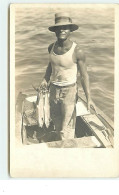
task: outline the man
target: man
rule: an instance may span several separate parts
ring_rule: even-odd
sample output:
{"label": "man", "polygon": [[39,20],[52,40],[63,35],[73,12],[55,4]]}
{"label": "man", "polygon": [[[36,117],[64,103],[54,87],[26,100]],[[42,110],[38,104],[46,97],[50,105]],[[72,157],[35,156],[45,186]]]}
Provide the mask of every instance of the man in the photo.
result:
{"label": "man", "polygon": [[48,28],[51,31],[56,33],[57,41],[48,47],[49,55],[49,62],[44,79],[40,87],[47,87],[50,80],[50,98],[51,114],[51,118],[53,121],[57,134],[57,140],[69,139],[74,138],[75,133],[76,111],[76,105],[77,97],[76,99],[77,89],[77,71],[80,71],[81,81],[86,96],[87,102],[87,108],[89,111],[91,103],[89,86],[89,82],[86,65],[85,64],[85,56],[83,52],[77,44],[73,42],[69,39],[70,33],[78,29],[78,25],[74,24],[71,19],[68,13],[56,13],[55,16],[55,25]]}

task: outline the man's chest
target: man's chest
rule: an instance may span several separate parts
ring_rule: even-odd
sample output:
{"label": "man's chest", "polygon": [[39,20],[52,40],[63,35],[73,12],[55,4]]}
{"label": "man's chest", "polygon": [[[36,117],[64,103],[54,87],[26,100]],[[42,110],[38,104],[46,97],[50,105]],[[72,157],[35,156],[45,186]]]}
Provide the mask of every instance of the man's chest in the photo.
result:
{"label": "man's chest", "polygon": [[60,61],[67,62],[65,61],[70,62],[68,61],[72,62],[71,61],[74,63],[77,63],[76,54],[75,55],[75,50],[71,52],[70,53],[70,49],[68,48],[66,48],[54,47],[54,51],[53,51],[55,55],[55,59],[59,60]]}
{"label": "man's chest", "polygon": [[70,47],[63,47],[55,46],[54,49],[54,53],[58,55],[62,55],[66,53],[70,50]]}

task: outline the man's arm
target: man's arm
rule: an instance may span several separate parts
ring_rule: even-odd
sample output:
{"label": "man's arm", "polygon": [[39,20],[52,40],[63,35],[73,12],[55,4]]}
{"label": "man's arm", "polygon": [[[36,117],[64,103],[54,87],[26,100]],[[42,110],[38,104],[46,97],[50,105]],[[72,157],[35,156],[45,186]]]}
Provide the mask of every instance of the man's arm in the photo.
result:
{"label": "man's arm", "polygon": [[87,107],[89,111],[90,109],[91,100],[90,95],[89,80],[89,79],[87,71],[87,67],[85,62],[86,60],[84,52],[77,47],[76,50],[76,57],[78,70],[80,73],[81,79],[81,83],[86,96],[87,102]]}
{"label": "man's arm", "polygon": [[[51,63],[49,62],[48,66],[46,70],[45,75],[41,84],[40,87],[47,87],[48,82],[49,82],[52,71]],[[48,48],[48,52],[50,53],[53,45],[52,43]]]}
{"label": "man's arm", "polygon": [[51,64],[49,61],[49,63],[45,73],[44,79],[45,79],[47,83],[49,82],[52,71]]}
{"label": "man's arm", "polygon": [[[51,63],[49,62],[48,66],[46,70],[46,72],[44,78],[47,82],[49,82],[52,71]],[[53,42],[52,44],[50,44],[48,48],[48,52],[50,53],[53,46]]]}

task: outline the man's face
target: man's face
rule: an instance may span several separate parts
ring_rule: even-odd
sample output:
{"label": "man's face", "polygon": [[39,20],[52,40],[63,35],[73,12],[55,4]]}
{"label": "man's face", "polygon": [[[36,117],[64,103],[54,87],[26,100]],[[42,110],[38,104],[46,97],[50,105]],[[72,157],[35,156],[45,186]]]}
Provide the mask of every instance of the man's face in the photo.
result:
{"label": "man's face", "polygon": [[59,40],[60,39],[64,40],[68,38],[70,34],[70,27],[68,25],[64,26],[66,25],[62,26],[56,27],[55,34],[56,32],[56,36]]}

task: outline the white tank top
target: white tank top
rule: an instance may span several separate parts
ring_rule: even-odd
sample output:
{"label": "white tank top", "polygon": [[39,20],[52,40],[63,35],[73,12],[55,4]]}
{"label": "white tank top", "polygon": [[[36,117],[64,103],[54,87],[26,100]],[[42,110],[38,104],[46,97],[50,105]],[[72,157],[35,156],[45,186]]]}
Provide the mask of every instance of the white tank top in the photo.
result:
{"label": "white tank top", "polygon": [[61,55],[55,54],[53,50],[54,50],[54,48],[55,42],[54,44],[51,51],[49,55],[49,59],[51,64],[52,70],[51,79],[50,79],[53,84],[60,86],[66,86],[71,84],[76,83],[77,79],[77,64],[73,62],[73,58],[72,57],[74,52],[75,46],[76,48],[76,43],[73,42],[71,49],[65,53]]}

